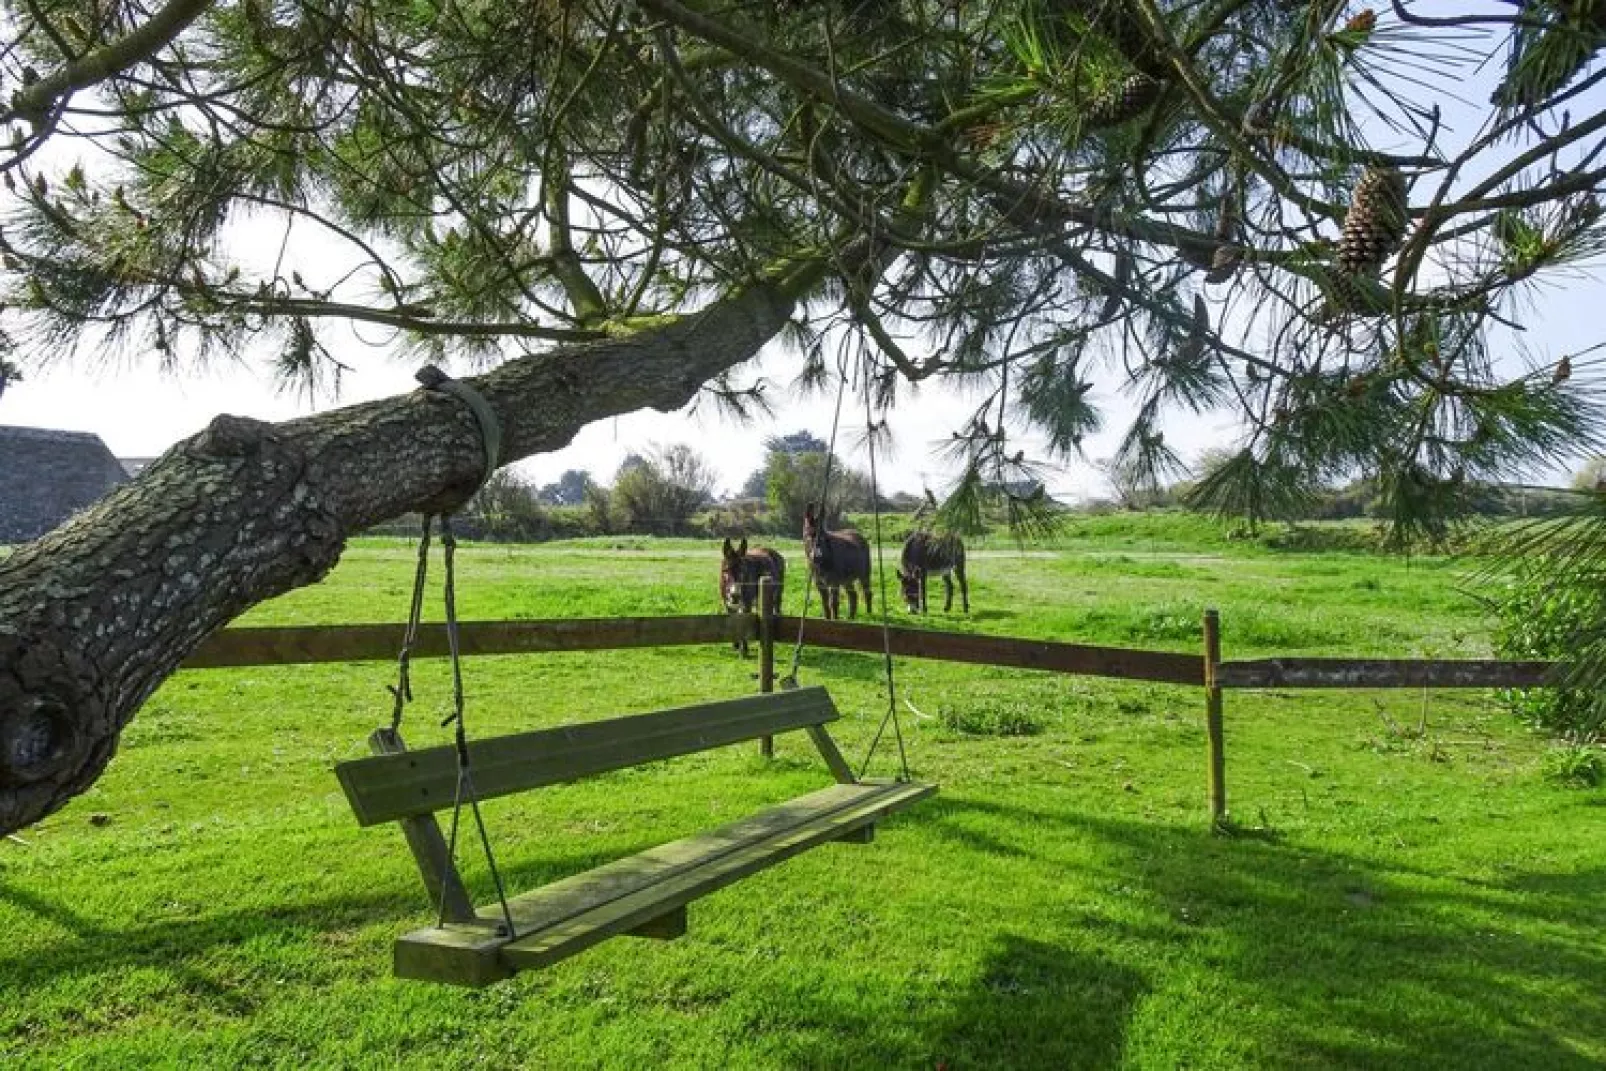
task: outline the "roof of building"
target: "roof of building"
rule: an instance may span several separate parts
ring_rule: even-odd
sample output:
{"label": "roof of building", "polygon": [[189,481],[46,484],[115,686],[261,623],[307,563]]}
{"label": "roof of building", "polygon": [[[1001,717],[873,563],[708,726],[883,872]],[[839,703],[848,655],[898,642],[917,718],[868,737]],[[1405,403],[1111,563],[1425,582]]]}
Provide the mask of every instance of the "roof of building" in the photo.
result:
{"label": "roof of building", "polygon": [[5,425],[0,425],[0,544],[31,540],[54,528],[127,479],[127,473],[98,435],[92,433]]}

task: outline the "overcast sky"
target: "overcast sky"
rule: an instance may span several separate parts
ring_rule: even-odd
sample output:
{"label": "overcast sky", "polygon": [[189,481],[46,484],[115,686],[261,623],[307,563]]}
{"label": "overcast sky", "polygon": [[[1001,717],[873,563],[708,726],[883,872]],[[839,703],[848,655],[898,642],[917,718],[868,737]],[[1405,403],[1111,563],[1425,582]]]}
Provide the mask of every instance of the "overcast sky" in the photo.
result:
{"label": "overcast sky", "polygon": [[[71,362],[38,360],[40,355],[20,354],[27,378],[0,395],[0,423],[95,432],[121,457],[157,455],[222,411],[271,421],[410,390],[414,366],[352,334],[336,332],[327,337],[331,350],[355,369],[345,380],[339,400],[279,394],[265,372],[247,365],[226,365],[182,376],[161,373],[150,361],[111,364],[90,350]],[[829,436],[833,398],[798,399],[787,387],[796,371],[797,359],[776,342],[744,372],[744,381],[765,377],[776,414],[749,426],[736,425],[708,404],[677,414],[638,413],[585,428],[568,449],[518,463],[519,473],[543,483],[568,468],[583,468],[607,483],[626,453],[686,441],[704,453],[721,473],[724,491],[734,491],[760,462],[764,437],[805,428],[822,438]],[[1526,313],[1527,331],[1501,340],[1498,350],[1510,371],[1585,350],[1606,338],[1600,306],[1606,295],[1596,272],[1578,272],[1572,281],[1549,287]],[[927,384],[915,396],[906,393],[890,418],[898,453],[880,465],[884,490],[918,490],[925,484],[941,493],[950,476],[933,457],[932,446],[966,423],[972,409],[969,399],[951,387]],[[1171,419],[1164,424],[1168,444],[1190,462],[1208,447],[1233,443],[1236,423],[1229,414]],[[1444,140],[1452,143],[1473,134],[1475,109],[1455,101],[1486,100],[1497,73],[1486,70],[1467,82],[1445,87],[1447,125],[1464,127]],[[1077,460],[1046,469],[1050,492],[1067,499],[1108,493],[1095,465]],[[1089,461],[1109,457],[1134,411],[1130,399],[1104,393],[1105,431],[1084,443]],[[862,469],[866,460],[849,447],[865,420],[861,402],[844,415],[841,452]],[[309,271],[328,259],[315,240],[296,244],[289,259]],[[244,247],[278,252],[280,231],[242,229]],[[1535,481],[1550,481],[1564,472],[1530,473]]]}

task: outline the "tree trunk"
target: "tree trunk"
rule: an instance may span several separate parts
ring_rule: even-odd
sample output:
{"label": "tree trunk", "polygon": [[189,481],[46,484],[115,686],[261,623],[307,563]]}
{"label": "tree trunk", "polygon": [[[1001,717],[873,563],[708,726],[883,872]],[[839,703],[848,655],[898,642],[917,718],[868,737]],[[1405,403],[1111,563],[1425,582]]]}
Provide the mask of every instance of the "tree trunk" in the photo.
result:
{"label": "tree trunk", "polygon": [[[172,449],[137,478],[62,527],[0,561],[0,833],[12,832],[51,813],[95,781],[115,751],[119,732],[146,699],[207,636],[256,603],[323,578],[339,560],[347,535],[408,511],[448,509],[473,491],[482,475],[483,451],[474,416],[463,402],[443,393],[423,391],[275,425],[225,415]],[[804,285],[794,278],[756,284],[703,311],[637,335],[517,359],[469,382],[486,398],[502,422],[502,462],[561,447],[589,422],[646,407],[670,411],[687,403],[706,380],[752,357],[785,324]]]}

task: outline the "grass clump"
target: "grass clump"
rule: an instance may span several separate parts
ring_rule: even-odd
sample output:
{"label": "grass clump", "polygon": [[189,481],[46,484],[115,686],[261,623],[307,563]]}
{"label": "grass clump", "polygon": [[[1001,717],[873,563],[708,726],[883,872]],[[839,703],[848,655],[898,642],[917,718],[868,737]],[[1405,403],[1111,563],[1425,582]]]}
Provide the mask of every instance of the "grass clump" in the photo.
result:
{"label": "grass clump", "polygon": [[1580,788],[1595,788],[1606,782],[1606,757],[1599,746],[1587,744],[1568,744],[1550,749],[1543,757],[1542,766],[1546,779],[1556,784]]}
{"label": "grass clump", "polygon": [[979,700],[957,705],[945,705],[938,709],[937,720],[945,728],[964,735],[987,737],[1018,737],[1039,735],[1044,728],[1040,715],[1032,706],[1024,702],[1003,699],[993,700]]}

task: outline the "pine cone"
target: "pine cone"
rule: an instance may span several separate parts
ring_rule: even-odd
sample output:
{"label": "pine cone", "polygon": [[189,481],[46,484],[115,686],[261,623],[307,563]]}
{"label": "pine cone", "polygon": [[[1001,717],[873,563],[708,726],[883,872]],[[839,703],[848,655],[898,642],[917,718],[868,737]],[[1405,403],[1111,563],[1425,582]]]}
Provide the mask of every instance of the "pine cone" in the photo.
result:
{"label": "pine cone", "polygon": [[1316,317],[1320,323],[1349,316],[1376,316],[1386,313],[1391,306],[1391,294],[1382,284],[1368,277],[1331,272],[1322,280],[1326,301]]}
{"label": "pine cone", "polygon": [[1095,128],[1117,125],[1131,120],[1151,106],[1159,96],[1162,83],[1145,75],[1135,74],[1098,94],[1091,100],[1086,119],[1087,125]]}
{"label": "pine cone", "polygon": [[1404,179],[1395,168],[1374,166],[1367,169],[1356,186],[1352,203],[1346,217],[1337,253],[1338,265],[1349,274],[1375,276],[1389,256],[1396,251],[1405,233],[1406,219],[1406,195]]}

